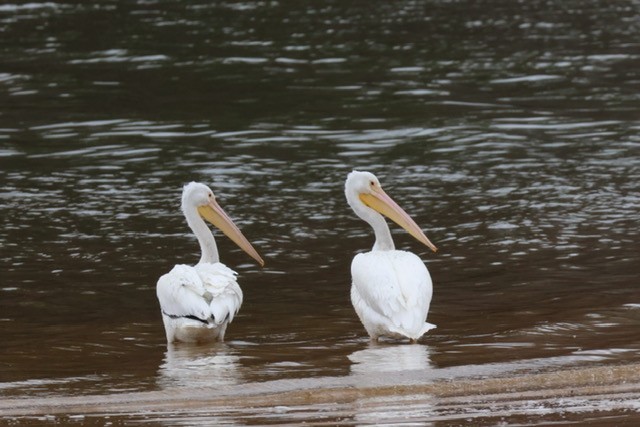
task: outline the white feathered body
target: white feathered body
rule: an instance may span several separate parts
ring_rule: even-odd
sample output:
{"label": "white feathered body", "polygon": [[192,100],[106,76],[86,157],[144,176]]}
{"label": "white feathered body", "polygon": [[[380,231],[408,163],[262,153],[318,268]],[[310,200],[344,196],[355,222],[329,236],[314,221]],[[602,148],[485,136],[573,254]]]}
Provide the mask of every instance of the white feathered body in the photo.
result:
{"label": "white feathered body", "polygon": [[168,273],[162,276],[158,281],[156,290],[160,304],[168,342],[200,342],[223,341],[225,332],[228,325],[233,319],[242,304],[243,294],[241,289],[236,280],[236,273],[220,262],[212,263],[202,262],[194,266],[177,265]]}
{"label": "white feathered body", "polygon": [[354,256],[351,267],[352,277],[351,299],[356,312],[371,338],[376,339],[382,336],[394,338],[408,338],[416,340],[429,330],[437,327],[426,321],[432,296],[432,283],[430,275],[423,261],[413,253],[399,250],[374,250]]}

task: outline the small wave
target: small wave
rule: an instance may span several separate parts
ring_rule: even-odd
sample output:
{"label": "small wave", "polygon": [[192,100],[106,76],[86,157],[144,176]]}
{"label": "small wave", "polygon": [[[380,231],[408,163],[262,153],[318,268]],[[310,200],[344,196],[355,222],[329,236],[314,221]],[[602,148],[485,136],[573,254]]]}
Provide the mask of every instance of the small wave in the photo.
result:
{"label": "small wave", "polygon": [[14,12],[26,10],[49,9],[54,9],[59,7],[59,5],[55,3],[49,2],[37,3],[33,3],[17,4],[10,4],[0,5],[0,12]]}
{"label": "small wave", "polygon": [[564,80],[564,77],[559,75],[543,75],[530,75],[517,77],[497,79],[490,80],[490,84],[502,84],[527,83],[532,83],[553,81],[557,81]]}

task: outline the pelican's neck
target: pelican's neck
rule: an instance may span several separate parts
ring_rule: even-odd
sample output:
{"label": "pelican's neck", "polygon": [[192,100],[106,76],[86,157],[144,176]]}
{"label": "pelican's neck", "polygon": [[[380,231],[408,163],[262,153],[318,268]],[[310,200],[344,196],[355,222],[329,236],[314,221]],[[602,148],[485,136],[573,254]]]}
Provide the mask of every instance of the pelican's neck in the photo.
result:
{"label": "pelican's neck", "polygon": [[216,243],[213,235],[203,219],[198,213],[196,207],[183,206],[183,211],[188,224],[197,238],[201,249],[201,257],[198,264],[207,263],[214,263],[219,262],[219,255]]}
{"label": "pelican's neck", "polygon": [[395,246],[387,223],[383,216],[377,212],[363,204],[357,195],[348,194],[347,198],[350,205],[356,214],[373,228],[375,236],[375,242],[372,251],[385,251],[394,250]]}
{"label": "pelican's neck", "polygon": [[373,212],[370,219],[362,218],[372,226],[375,234],[375,242],[372,250],[388,251],[395,250],[395,246],[387,222],[381,214],[374,212],[369,208],[366,208]]}

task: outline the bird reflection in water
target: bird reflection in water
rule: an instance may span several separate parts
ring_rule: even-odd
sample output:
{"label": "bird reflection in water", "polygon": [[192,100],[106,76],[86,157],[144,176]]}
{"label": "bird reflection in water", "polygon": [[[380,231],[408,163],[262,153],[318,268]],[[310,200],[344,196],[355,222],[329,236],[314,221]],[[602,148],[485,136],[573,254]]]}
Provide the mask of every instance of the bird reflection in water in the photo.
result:
{"label": "bird reflection in water", "polygon": [[372,376],[376,377],[382,372],[390,372],[424,370],[432,368],[428,347],[423,345],[409,345],[405,344],[395,345],[378,344],[372,343],[367,348],[352,353],[348,357],[352,363],[350,369],[352,375]]}
{"label": "bird reflection in water", "polygon": [[158,377],[158,384],[161,388],[172,389],[179,387],[212,387],[224,385],[233,385],[241,382],[240,357],[234,354],[232,350],[225,343],[217,343],[209,346],[168,345],[164,360],[159,368]]}
{"label": "bird reflection in water", "polygon": [[404,424],[409,414],[418,418],[429,419],[429,415],[433,414],[434,402],[430,396],[423,396],[416,400],[416,395],[401,396],[391,392],[384,393],[372,392],[379,386],[385,386],[394,385],[404,381],[412,382],[418,378],[423,378],[425,371],[430,372],[432,367],[428,347],[420,344],[386,344],[370,343],[366,348],[352,353],[348,357],[352,363],[350,369],[353,385],[359,390],[360,396],[352,405],[353,415],[353,420],[356,424],[369,425],[391,425]]}

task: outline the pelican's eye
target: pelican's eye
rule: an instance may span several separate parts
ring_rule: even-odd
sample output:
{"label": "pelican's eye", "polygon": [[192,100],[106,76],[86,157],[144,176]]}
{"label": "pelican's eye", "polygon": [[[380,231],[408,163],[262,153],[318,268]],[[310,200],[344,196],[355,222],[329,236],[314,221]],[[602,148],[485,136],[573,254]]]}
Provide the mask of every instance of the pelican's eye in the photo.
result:
{"label": "pelican's eye", "polygon": [[375,181],[371,180],[373,181],[370,181],[370,186],[375,186]]}

